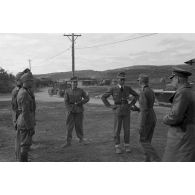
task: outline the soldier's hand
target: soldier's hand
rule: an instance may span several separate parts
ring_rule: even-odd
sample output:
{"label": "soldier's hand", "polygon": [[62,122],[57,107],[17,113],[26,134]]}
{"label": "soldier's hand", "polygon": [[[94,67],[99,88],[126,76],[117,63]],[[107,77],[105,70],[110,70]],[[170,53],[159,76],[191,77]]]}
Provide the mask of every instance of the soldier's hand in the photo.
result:
{"label": "soldier's hand", "polygon": [[35,130],[33,129],[30,130],[30,134],[32,137],[35,133]]}
{"label": "soldier's hand", "polygon": [[77,106],[82,106],[84,104],[81,102],[76,103]]}
{"label": "soldier's hand", "polygon": [[135,105],[134,105],[129,108],[133,111],[135,111],[140,112],[140,108],[139,108]]}
{"label": "soldier's hand", "polygon": [[108,107],[114,110],[118,107],[115,105],[111,105]]}
{"label": "soldier's hand", "polygon": [[15,123],[14,128],[16,131],[17,129],[17,123]]}

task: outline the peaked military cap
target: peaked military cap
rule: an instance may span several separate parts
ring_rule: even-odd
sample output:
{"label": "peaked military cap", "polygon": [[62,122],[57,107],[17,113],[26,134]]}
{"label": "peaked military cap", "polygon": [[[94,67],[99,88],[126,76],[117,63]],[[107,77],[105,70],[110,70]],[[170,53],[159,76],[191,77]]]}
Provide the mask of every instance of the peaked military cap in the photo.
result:
{"label": "peaked military cap", "polygon": [[77,76],[73,76],[70,80],[71,82],[78,81],[78,77]]}
{"label": "peaked military cap", "polygon": [[16,75],[16,80],[20,80],[23,74],[23,72],[18,72]]}
{"label": "peaked military cap", "polygon": [[126,76],[125,72],[119,72],[117,76],[117,78],[121,79],[125,79],[126,77]]}
{"label": "peaked military cap", "polygon": [[184,77],[184,78],[188,77],[192,75],[192,73],[183,69],[179,68],[174,68],[172,72],[172,74],[169,78],[171,79],[175,76]]}
{"label": "peaked military cap", "polygon": [[28,81],[33,81],[33,76],[31,72],[26,72],[28,73],[24,73],[21,78],[22,83],[23,82]]}
{"label": "peaked military cap", "polygon": [[191,59],[191,60],[184,62],[185,63],[189,65],[195,65],[195,59]]}
{"label": "peaked military cap", "polygon": [[145,82],[143,83],[148,83],[149,81],[149,76],[145,74],[140,74],[137,80],[140,81]]}

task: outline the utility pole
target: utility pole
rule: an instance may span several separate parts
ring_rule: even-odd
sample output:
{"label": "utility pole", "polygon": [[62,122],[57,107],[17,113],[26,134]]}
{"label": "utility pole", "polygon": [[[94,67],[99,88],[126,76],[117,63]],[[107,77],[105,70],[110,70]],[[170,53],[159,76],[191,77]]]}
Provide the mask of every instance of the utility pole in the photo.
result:
{"label": "utility pole", "polygon": [[80,36],[82,36],[80,34],[76,34],[72,33],[73,34],[64,34],[64,36],[68,37],[72,43],[72,75],[75,76],[75,51],[74,46],[76,39]]}
{"label": "utility pole", "polygon": [[31,59],[27,60],[29,61],[29,68],[31,72]]}

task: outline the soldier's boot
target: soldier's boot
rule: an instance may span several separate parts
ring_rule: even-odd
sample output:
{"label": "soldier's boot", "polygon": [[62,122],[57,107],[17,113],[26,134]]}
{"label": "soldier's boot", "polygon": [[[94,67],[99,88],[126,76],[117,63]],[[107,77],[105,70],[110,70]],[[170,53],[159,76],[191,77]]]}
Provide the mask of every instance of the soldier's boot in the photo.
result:
{"label": "soldier's boot", "polygon": [[64,144],[63,143],[62,148],[66,148],[71,146],[71,142],[68,142]]}
{"label": "soldier's boot", "polygon": [[122,150],[120,146],[121,145],[115,145],[115,153],[118,154],[122,154]]}
{"label": "soldier's boot", "polygon": [[20,156],[20,162],[28,162],[28,153],[22,153]]}
{"label": "soldier's boot", "polygon": [[144,162],[151,162],[151,159],[149,155],[145,154]]}
{"label": "soldier's boot", "polygon": [[124,144],[125,150],[125,152],[129,153],[133,152],[132,151],[129,144]]}
{"label": "soldier's boot", "polygon": [[82,139],[79,139],[79,143],[84,145],[88,145],[89,143],[90,142],[86,139],[84,138],[80,138]]}

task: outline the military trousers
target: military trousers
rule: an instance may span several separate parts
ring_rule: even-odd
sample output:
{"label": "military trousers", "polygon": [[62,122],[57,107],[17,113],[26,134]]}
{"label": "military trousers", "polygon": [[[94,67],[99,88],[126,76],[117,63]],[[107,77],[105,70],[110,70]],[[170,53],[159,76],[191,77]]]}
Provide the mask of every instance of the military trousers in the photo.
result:
{"label": "military trousers", "polygon": [[120,133],[123,126],[124,134],[124,142],[125,144],[129,144],[130,140],[130,113],[128,113],[124,115],[120,115],[116,113],[114,113],[114,135],[115,145],[119,145],[120,143]]}
{"label": "military trousers", "polygon": [[34,130],[21,129],[17,129],[16,139],[15,148],[16,160],[20,162],[27,162],[28,160],[28,154],[30,147],[32,144],[32,137]]}
{"label": "military trousers", "polygon": [[72,134],[74,127],[76,132],[77,137],[81,140],[83,139],[83,112],[79,113],[76,113],[68,112],[66,117],[66,121],[67,137],[67,143],[71,143],[72,138]]}
{"label": "military trousers", "polygon": [[160,158],[151,144],[154,131],[156,124],[156,117],[154,112],[153,111],[151,112],[146,112],[140,113],[140,142],[142,146],[144,153],[145,157],[145,161],[151,161],[156,162],[160,161]]}
{"label": "military trousers", "polygon": [[146,162],[160,162],[161,160],[154,148],[151,143],[152,142],[142,141],[141,140],[141,144],[144,151],[145,159]]}

